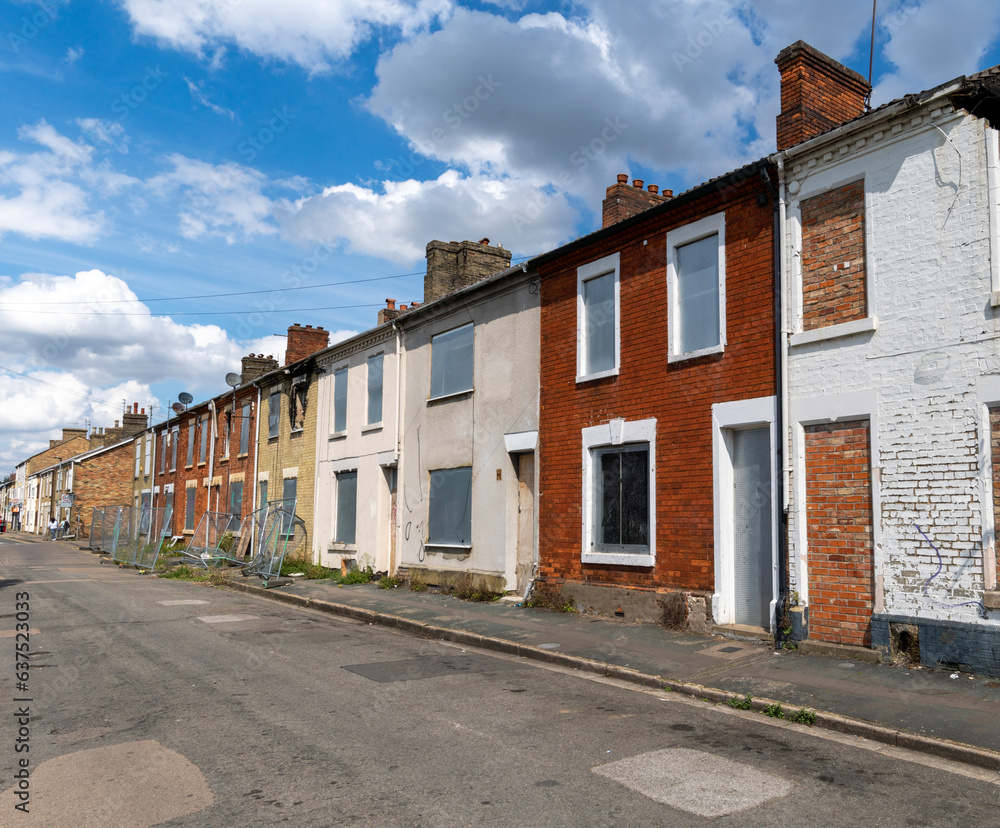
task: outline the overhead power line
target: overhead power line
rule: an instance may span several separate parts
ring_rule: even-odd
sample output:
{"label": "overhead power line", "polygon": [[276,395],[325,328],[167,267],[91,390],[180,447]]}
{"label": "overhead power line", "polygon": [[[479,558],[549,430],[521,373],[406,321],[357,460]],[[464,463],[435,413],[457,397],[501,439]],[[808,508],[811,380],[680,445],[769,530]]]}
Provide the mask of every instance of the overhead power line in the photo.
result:
{"label": "overhead power line", "polygon": [[39,383],[68,394],[83,398],[101,405],[115,407],[119,407],[122,403],[103,400],[84,393],[71,390],[63,387],[12,369],[5,366],[0,365],[0,369],[12,375],[24,378],[30,381]]}
{"label": "overhead power line", "polygon": [[[338,310],[383,307],[381,303],[361,304],[324,307],[290,308],[276,308],[272,310],[252,308],[235,311],[170,312],[165,312],[157,314],[136,312],[95,311],[32,310],[18,309],[16,313],[58,315],[76,315],[99,316],[163,318],[202,316],[241,315],[259,314],[294,313],[308,313],[318,311]],[[6,312],[1,307],[0,313]]]}

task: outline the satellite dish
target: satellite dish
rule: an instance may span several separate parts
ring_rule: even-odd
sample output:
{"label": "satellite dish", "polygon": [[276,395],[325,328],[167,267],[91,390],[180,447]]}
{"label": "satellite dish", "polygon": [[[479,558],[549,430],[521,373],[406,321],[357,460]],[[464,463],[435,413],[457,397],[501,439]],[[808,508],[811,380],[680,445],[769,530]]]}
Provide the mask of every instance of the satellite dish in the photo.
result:
{"label": "satellite dish", "polygon": [[194,400],[193,396],[187,392],[182,392],[178,394],[178,398],[179,402],[186,406],[193,402]]}
{"label": "satellite dish", "polygon": [[186,406],[179,402],[172,404],[171,408],[174,413],[179,414],[186,412]]}
{"label": "satellite dish", "polygon": [[234,389],[241,384],[241,375],[237,373],[231,372],[226,374],[225,380],[227,384]]}

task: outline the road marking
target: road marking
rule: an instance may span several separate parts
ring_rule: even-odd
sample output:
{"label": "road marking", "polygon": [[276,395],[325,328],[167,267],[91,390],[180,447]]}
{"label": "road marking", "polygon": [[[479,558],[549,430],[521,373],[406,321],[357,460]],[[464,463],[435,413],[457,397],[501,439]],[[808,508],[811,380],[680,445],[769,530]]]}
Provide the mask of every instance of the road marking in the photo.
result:
{"label": "road marking", "polygon": [[196,617],[201,621],[208,624],[223,623],[239,622],[251,620],[255,620],[258,616],[250,615],[243,615],[232,614],[228,615],[202,616]]}
{"label": "road marking", "polygon": [[593,768],[593,773],[606,777],[658,802],[702,817],[711,818],[737,813],[788,795],[795,787],[789,780],[713,754],[685,748],[676,748],[649,752]]}
{"label": "road marking", "polygon": [[183,599],[179,600],[168,600],[158,601],[155,603],[165,606],[172,606],[195,605],[208,604],[208,601],[195,599]]}

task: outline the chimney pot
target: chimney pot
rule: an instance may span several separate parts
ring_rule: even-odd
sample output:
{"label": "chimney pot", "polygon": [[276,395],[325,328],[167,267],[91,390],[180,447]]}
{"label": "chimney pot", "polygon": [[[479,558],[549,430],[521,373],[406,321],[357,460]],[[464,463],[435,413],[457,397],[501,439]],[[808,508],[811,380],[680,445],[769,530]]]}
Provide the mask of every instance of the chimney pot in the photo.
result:
{"label": "chimney pot", "polygon": [[386,306],[388,310],[395,310],[396,300],[390,298],[386,298]]}
{"label": "chimney pot", "polygon": [[133,405],[133,413],[138,413],[138,404],[136,401]]}
{"label": "chimney pot", "polygon": [[657,194],[659,192],[659,188],[658,185],[653,184],[649,184],[647,188],[649,192],[653,194]]}
{"label": "chimney pot", "polygon": [[628,174],[617,174],[617,184],[627,184],[628,180]]}
{"label": "chimney pot", "polygon": [[667,189],[663,191],[662,195],[667,198],[672,198],[674,194],[672,189]]}
{"label": "chimney pot", "polygon": [[634,187],[641,190],[643,187],[644,181],[641,179],[634,179],[632,183]]}
{"label": "chimney pot", "polygon": [[483,237],[485,238],[480,239],[478,243],[482,245],[489,245],[490,241],[488,237]]}
{"label": "chimney pot", "polygon": [[408,309],[406,304],[401,304],[400,307],[400,312],[405,311]]}

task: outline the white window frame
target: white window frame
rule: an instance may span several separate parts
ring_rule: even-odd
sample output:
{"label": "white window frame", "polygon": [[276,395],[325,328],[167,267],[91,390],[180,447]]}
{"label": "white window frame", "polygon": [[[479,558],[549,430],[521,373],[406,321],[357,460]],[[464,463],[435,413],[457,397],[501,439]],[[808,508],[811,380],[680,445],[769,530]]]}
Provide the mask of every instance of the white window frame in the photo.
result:
{"label": "white window frame", "polygon": [[152,466],[152,448],[153,442],[152,433],[148,433],[145,437],[144,453],[143,472],[144,476],[149,476]]}
{"label": "white window frame", "polygon": [[[581,266],[577,270],[577,370],[576,383],[617,375],[620,370],[620,253],[615,253]],[[614,368],[587,374],[587,341],[586,310],[584,304],[584,284],[590,280],[613,273],[614,317]]]}
{"label": "white window frame", "polygon": [[134,477],[138,478],[140,476],[141,460],[141,445],[140,438],[136,438],[134,443],[135,447]]}
{"label": "white window frame", "polygon": [[[628,422],[620,418],[601,425],[582,429],[582,445],[583,476],[582,480],[583,522],[581,559],[583,563],[641,567],[646,568],[654,567],[656,562],[656,418]],[[648,447],[649,545],[649,553],[601,551],[594,550],[598,509],[596,501],[596,476],[600,467],[596,459],[599,449],[644,444]]]}
{"label": "white window frame", "polygon": [[[789,345],[794,347],[872,332],[878,329],[874,275],[874,262],[870,252],[873,248],[871,222],[872,208],[866,174],[866,160],[859,160],[810,176],[807,188],[800,191],[789,201],[787,214],[789,253],[789,296],[791,307],[790,321],[792,326]],[[802,221],[802,202],[830,191],[859,181],[863,183],[865,226],[865,267],[866,317],[852,321],[838,323],[806,331],[804,327],[803,282],[802,256],[803,250]]]}
{"label": "white window frame", "polygon": [[[725,229],[725,213],[723,212],[696,221],[668,232],[666,237],[667,257],[668,333],[668,362],[676,362],[724,352],[727,341],[726,330]],[[678,248],[717,235],[718,264],[719,344],[689,352],[679,352],[678,321],[680,311],[677,286],[678,270]]]}

